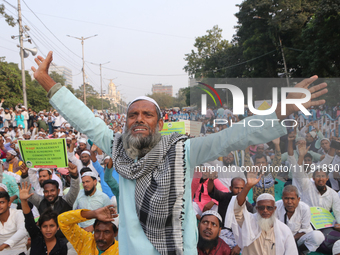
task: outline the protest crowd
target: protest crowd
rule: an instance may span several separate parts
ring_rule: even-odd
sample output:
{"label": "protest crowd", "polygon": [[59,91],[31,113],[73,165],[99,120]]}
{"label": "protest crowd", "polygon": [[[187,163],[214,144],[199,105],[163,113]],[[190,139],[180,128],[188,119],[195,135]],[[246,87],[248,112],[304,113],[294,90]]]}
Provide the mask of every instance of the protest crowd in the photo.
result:
{"label": "protest crowd", "polygon": [[[138,98],[131,102],[126,113],[112,113],[102,112],[95,115],[63,87],[59,84],[53,84],[47,90],[53,109],[37,112],[20,104],[4,110],[0,105],[1,131],[0,148],[2,163],[0,178],[0,254],[119,254],[242,254],[305,254],[316,251],[326,254],[340,254],[340,208],[339,185],[340,141],[337,109],[330,108],[330,115],[323,106],[309,107],[310,117],[297,112],[287,117],[291,124],[284,127],[278,122],[273,126],[256,127],[252,130],[234,125],[253,115],[248,109],[244,116],[236,115],[226,106],[214,108],[208,107],[206,115],[199,115],[200,109],[191,109],[184,111],[162,110],[153,99],[145,97]],[[42,140],[66,139],[67,148],[68,168],[33,168],[26,165],[19,149],[19,140]],[[174,134],[162,137],[155,135],[134,147],[131,133],[142,134],[149,129],[152,118],[157,118],[157,123],[186,121],[200,123],[200,133]],[[42,69],[45,62],[42,58],[37,61]],[[323,222],[325,218],[334,220],[331,224]],[[135,119],[135,124],[128,124],[128,119]],[[272,115],[273,119],[283,119]]]}

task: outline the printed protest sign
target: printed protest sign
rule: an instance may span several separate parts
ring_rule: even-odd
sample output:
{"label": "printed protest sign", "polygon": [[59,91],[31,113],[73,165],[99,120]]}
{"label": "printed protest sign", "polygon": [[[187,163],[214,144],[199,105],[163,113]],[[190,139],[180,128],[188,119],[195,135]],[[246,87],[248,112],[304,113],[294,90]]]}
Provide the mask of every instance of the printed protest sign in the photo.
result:
{"label": "printed protest sign", "polygon": [[182,121],[178,122],[164,122],[163,127],[161,131],[161,134],[164,135],[168,135],[172,133],[176,132],[180,134],[185,134],[185,123]]}
{"label": "printed protest sign", "polygon": [[57,139],[35,140],[20,140],[18,141],[21,154],[22,158],[26,165],[30,168],[62,168],[68,166],[67,152],[66,141],[63,137],[62,139]]}
{"label": "printed protest sign", "polygon": [[335,226],[334,225],[335,219],[333,215],[327,210],[321,207],[312,207],[310,208],[311,214],[311,222],[315,230],[316,229],[321,229],[331,227]]}
{"label": "printed protest sign", "polygon": [[201,132],[201,130],[202,122],[196,121],[185,120],[184,122],[185,124],[185,132],[191,135],[192,136],[199,137]]}

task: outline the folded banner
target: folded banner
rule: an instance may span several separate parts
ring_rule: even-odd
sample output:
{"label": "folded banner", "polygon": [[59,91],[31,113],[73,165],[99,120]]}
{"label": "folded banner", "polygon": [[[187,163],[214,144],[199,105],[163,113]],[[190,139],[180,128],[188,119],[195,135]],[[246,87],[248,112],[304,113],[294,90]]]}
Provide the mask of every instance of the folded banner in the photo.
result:
{"label": "folded banner", "polygon": [[19,147],[22,158],[26,165],[30,168],[62,168],[68,166],[67,149],[65,137],[60,139],[33,140],[18,140]]}

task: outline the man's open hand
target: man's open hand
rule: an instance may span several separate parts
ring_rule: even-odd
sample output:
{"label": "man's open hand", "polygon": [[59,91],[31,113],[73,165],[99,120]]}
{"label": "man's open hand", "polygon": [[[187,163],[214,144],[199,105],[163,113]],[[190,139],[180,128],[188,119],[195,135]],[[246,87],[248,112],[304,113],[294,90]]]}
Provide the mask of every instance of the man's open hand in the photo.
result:
{"label": "man's open hand", "polygon": [[31,68],[34,73],[33,75],[34,77],[44,89],[48,92],[56,83],[48,74],[48,70],[51,63],[53,59],[52,55],[52,51],[50,51],[45,60],[43,57],[39,56],[36,58],[35,59],[36,64],[37,62],[38,68],[37,70],[33,65]]}

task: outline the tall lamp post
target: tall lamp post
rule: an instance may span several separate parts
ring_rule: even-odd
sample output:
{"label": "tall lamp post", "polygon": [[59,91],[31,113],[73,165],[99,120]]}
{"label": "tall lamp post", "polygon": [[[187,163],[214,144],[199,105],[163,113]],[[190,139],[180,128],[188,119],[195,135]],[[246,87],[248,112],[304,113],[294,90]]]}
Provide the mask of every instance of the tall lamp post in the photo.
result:
{"label": "tall lamp post", "polygon": [[98,64],[90,62],[91,64],[95,65],[99,65],[100,67],[100,76],[101,92],[101,98],[102,110],[103,112],[103,99],[102,84],[102,65],[104,65],[110,63],[110,61],[107,62]]}
{"label": "tall lamp post", "polygon": [[84,96],[83,94],[84,99],[83,101],[86,106],[86,91],[85,74],[85,69],[84,52],[84,40],[97,36],[99,35],[97,33],[96,35],[90,36],[85,38],[83,37],[80,38],[68,35],[66,36],[70,37],[80,40],[81,40],[82,48],[82,53],[83,69],[82,67],[83,75],[83,90]]}

